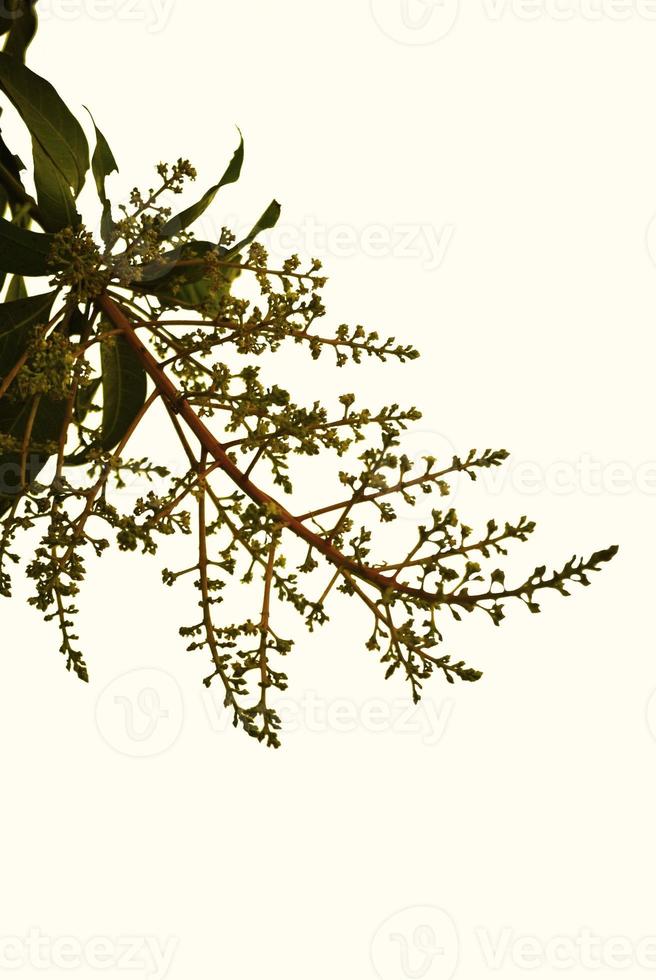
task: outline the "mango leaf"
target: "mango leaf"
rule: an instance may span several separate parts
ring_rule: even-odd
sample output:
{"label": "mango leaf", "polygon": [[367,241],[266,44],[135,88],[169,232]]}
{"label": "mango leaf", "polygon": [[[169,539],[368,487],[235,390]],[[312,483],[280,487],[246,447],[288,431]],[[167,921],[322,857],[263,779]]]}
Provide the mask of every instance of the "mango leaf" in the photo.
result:
{"label": "mango leaf", "polygon": [[149,290],[151,295],[155,295],[164,306],[177,307],[185,309],[197,309],[202,306],[206,308],[208,313],[218,312],[222,299],[229,295],[232,284],[239,275],[241,270],[232,268],[225,271],[224,282],[217,288],[216,282],[211,283],[206,277],[201,277],[192,281],[173,275],[164,283],[159,285],[156,290]]}
{"label": "mango leaf", "polygon": [[33,144],[38,144],[76,196],[82,188],[89,165],[89,153],[87,141],[81,126],[50,83],[23,65],[3,51],[0,55],[0,86],[17,110],[31,133]]}
{"label": "mango leaf", "polygon": [[50,318],[50,313],[55,297],[55,291],[0,304],[0,378],[5,377],[15,365],[27,347],[33,328],[40,324],[46,324]]}
{"label": "mango leaf", "polygon": [[123,438],[145,401],[147,389],[147,380],[145,371],[132,349],[124,338],[117,336],[101,344],[101,355],[103,398],[103,413],[99,444],[101,448],[109,451],[115,448]]}
{"label": "mango leaf", "polygon": [[[84,422],[93,404],[95,396],[102,383],[102,378],[98,377],[89,380],[86,385],[81,385],[77,388],[73,410],[75,421],[80,424]],[[88,315],[76,305],[72,309],[68,321],[67,330],[69,337],[84,337],[89,325]],[[90,445],[86,443],[77,448],[75,452],[65,457],[65,465],[70,466],[76,466],[85,464],[89,462],[89,451],[93,448],[99,448],[100,444],[97,442]]]}
{"label": "mango leaf", "polygon": [[212,283],[206,278],[181,286],[180,291],[172,299],[185,309],[197,309],[202,306],[210,314],[215,314],[219,312],[222,300],[230,294],[232,284],[240,274],[240,269],[226,269],[221,283],[218,289],[216,282]]}
{"label": "mango leaf", "polygon": [[162,230],[162,238],[169,238],[185,229],[201,216],[212,202],[221,188],[238,180],[241,172],[244,158],[244,145],[243,138],[240,132],[240,142],[227,169],[219,182],[208,190],[198,202],[167,221]]}
{"label": "mango leaf", "polygon": [[106,193],[105,182],[107,177],[111,174],[118,171],[118,166],[107,140],[97,126],[91,112],[87,109],[93,123],[96,136],[96,144],[92,159],[92,169],[99,198],[103,206],[103,210],[101,222],[101,233],[104,243],[108,242],[113,232],[114,225],[111,213],[111,204]]}
{"label": "mango leaf", "polygon": [[12,276],[9,283],[5,299],[6,302],[12,302],[18,300],[24,299],[28,296],[24,278],[21,276]]}
{"label": "mango leaf", "polygon": [[46,276],[53,270],[49,258],[54,235],[35,232],[20,227],[0,217],[0,271],[30,276]]}
{"label": "mango leaf", "polygon": [[55,232],[67,227],[74,227],[80,224],[81,219],[76,209],[74,198],[66,181],[48,156],[44,153],[39,144],[35,142],[33,146],[34,168],[34,177],[40,213],[43,219],[42,224],[46,231]]}
{"label": "mango leaf", "polygon": [[3,35],[10,31],[14,25],[17,18],[20,14],[19,9],[21,5],[21,0],[5,0],[0,17],[0,35]]}
{"label": "mango leaf", "polygon": [[11,152],[11,151],[0,134],[0,163],[10,174],[17,182],[22,184],[20,174],[25,167],[19,157]]}
{"label": "mango leaf", "polygon": [[136,281],[146,287],[152,283],[159,283],[174,272],[178,275],[184,274],[188,281],[193,281],[204,276],[204,264],[200,262],[180,268],[180,263],[196,259],[203,259],[211,253],[221,251],[218,245],[212,242],[195,240],[174,248],[160,256],[157,260],[146,265],[142,266],[140,279]]}
{"label": "mango leaf", "polygon": [[[0,218],[4,217],[9,203],[8,195],[4,186],[0,186]],[[0,270],[0,291],[3,287],[6,279],[6,273]]]}
{"label": "mango leaf", "polygon": [[211,299],[216,299],[215,305],[218,310],[221,298],[229,293],[232,283],[240,273],[239,269],[225,268],[225,290],[216,290],[216,283],[211,283],[207,277],[205,267],[202,261],[194,265],[179,267],[178,262],[194,259],[202,259],[219,248],[211,242],[195,241],[184,245],[168,253],[162,258],[166,261],[144,267],[141,280],[132,283],[131,288],[140,293],[155,296],[164,306],[194,309],[205,304]]}
{"label": "mango leaf", "polygon": [[37,18],[35,10],[36,0],[4,0],[3,12],[0,16],[0,34],[9,32],[3,49],[7,54],[21,62],[25,61],[26,51],[34,37],[37,29]]}
{"label": "mango leaf", "polygon": [[82,336],[87,328],[88,324],[87,317],[78,306],[74,306],[70,314],[68,322],[68,336]]}
{"label": "mango leaf", "polygon": [[[8,203],[8,197],[6,192],[4,188],[0,186],[0,217],[4,217],[7,209]],[[6,278],[6,274],[4,272],[0,272],[0,291],[4,284]]]}
{"label": "mango leaf", "polygon": [[[232,284],[241,270],[225,266],[225,292],[217,292],[216,287],[206,278],[202,261],[195,265],[178,267],[179,262],[195,258],[201,259],[219,247],[215,244],[203,241],[193,241],[173,250],[163,257],[164,261],[144,267],[141,280],[132,283],[131,287],[136,292],[157,297],[163,305],[171,307],[192,308],[207,304],[213,297],[217,299],[214,305],[218,311],[221,297],[229,292]],[[239,253],[256,239],[260,233],[275,226],[281,214],[281,205],[274,199],[248,234],[239,242],[228,249],[220,249],[221,258],[233,261],[239,259]]]}
{"label": "mango leaf", "polygon": [[84,422],[93,404],[95,396],[102,382],[102,378],[98,377],[90,380],[88,384],[83,387],[79,387],[76,396],[74,408],[75,419],[80,423]]}
{"label": "mango leaf", "polygon": [[[36,325],[47,323],[55,296],[55,292],[43,294],[0,304],[0,377],[4,376],[14,367],[28,344],[32,330]],[[32,431],[32,443],[46,442],[57,439],[65,416],[65,404],[45,400],[40,403]],[[0,516],[10,508],[14,497],[20,488],[20,454],[9,452],[0,455]],[[0,432],[22,438],[31,409],[32,401],[15,401],[8,395],[0,399]],[[34,480],[49,458],[46,453],[30,450],[26,470],[28,482]]]}
{"label": "mango leaf", "polygon": [[[75,421],[80,425],[84,422],[94,403],[95,397],[102,383],[102,378],[98,377],[91,380],[86,386],[78,388],[73,409]],[[65,466],[78,466],[88,464],[90,460],[90,450],[98,447],[100,443],[92,443],[78,448],[75,453],[65,457]]]}
{"label": "mango leaf", "polygon": [[[51,455],[48,449],[58,442],[66,414],[66,402],[42,397],[32,427],[26,462],[26,481],[28,485],[32,483],[47,463]],[[0,516],[10,509],[14,500],[21,492],[21,452],[14,451],[0,454]],[[33,398],[16,402],[8,398],[2,398],[0,402],[0,433],[12,436],[20,442],[24,438],[33,405]]]}
{"label": "mango leaf", "polygon": [[281,211],[281,205],[274,199],[256,223],[247,236],[226,251],[226,257],[234,257],[246,247],[252,243],[262,231],[273,228],[277,223],[280,217]]}
{"label": "mango leaf", "polygon": [[[21,212],[24,216],[17,222],[23,226],[27,225],[27,215],[24,210],[23,202],[27,193],[21,178],[21,171],[25,169],[24,165],[18,156],[12,153],[2,137],[0,131],[0,173],[4,178],[0,193],[0,217],[4,216],[8,205],[10,206],[14,217]],[[4,282],[4,274],[1,278],[2,285]]]}

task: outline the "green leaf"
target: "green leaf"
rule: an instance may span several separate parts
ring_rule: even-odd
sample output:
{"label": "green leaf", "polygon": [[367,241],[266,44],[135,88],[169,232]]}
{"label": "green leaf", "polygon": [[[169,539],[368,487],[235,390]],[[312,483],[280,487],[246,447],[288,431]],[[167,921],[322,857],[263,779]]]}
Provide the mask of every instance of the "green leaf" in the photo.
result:
{"label": "green leaf", "polygon": [[53,235],[30,231],[13,224],[4,218],[0,218],[0,271],[30,276],[46,276],[53,270],[49,258],[53,240]]}
{"label": "green leaf", "polygon": [[0,34],[9,32],[3,49],[7,54],[21,62],[25,61],[26,52],[36,33],[38,23],[35,8],[36,0],[4,0],[3,12],[0,16]]}
{"label": "green leaf", "polygon": [[12,277],[9,283],[5,299],[6,302],[11,302],[28,298],[27,291],[24,278],[21,276],[12,276]]}
{"label": "green leaf", "polygon": [[0,17],[0,36],[8,33],[14,25],[19,14],[18,11],[20,4],[19,0],[5,0]]}
{"label": "green leaf", "polygon": [[0,379],[13,368],[26,348],[33,328],[40,324],[46,324],[50,318],[50,313],[55,297],[54,291],[0,304]]}
{"label": "green leaf", "polygon": [[96,136],[96,145],[92,159],[92,169],[99,197],[103,204],[107,201],[105,186],[105,179],[114,172],[118,172],[118,165],[104,135],[98,128],[90,111],[87,109],[93,123]]}
{"label": "green leaf", "polygon": [[89,152],[86,137],[79,123],[64,103],[52,85],[3,51],[0,55],[0,86],[17,110],[31,133],[34,144],[38,144],[43,152],[51,161],[76,196],[83,186],[86,173],[89,168]]}
{"label": "green leaf", "polygon": [[76,208],[74,198],[68,185],[57,168],[53,164],[50,158],[44,153],[39,144],[35,142],[33,147],[34,157],[34,178],[37,191],[37,198],[41,215],[43,219],[42,223],[46,231],[55,232],[67,227],[74,227],[79,225],[81,220]]}
{"label": "green leaf", "polygon": [[8,204],[16,221],[16,215],[21,215],[17,223],[26,228],[29,219],[23,202],[27,193],[21,178],[21,171],[25,169],[24,165],[18,156],[12,153],[0,134],[0,174],[3,178],[1,191],[0,210],[0,217],[4,216]]}
{"label": "green leaf", "polygon": [[88,320],[86,314],[81,311],[79,307],[76,305],[72,308],[68,322],[68,335],[82,337],[88,326]]}
{"label": "green leaf", "polygon": [[241,271],[234,268],[225,268],[225,289],[217,292],[216,285],[207,278],[203,261],[195,265],[177,267],[178,262],[197,258],[202,259],[212,252],[216,252],[218,248],[216,244],[202,241],[187,243],[164,256],[165,264],[159,263],[148,266],[144,269],[140,280],[130,284],[136,292],[155,296],[163,305],[193,309],[205,304],[211,299],[215,299],[217,309],[222,297],[228,294],[232,284]]}
{"label": "green leaf", "polygon": [[76,420],[80,423],[84,422],[93,404],[95,396],[102,382],[102,378],[98,377],[90,380],[86,386],[78,388],[76,398],[74,409]]}
{"label": "green leaf", "polygon": [[[54,291],[48,293],[6,302],[0,305],[0,378],[6,375],[15,365],[26,348],[34,327],[48,322],[55,295]],[[32,431],[32,443],[37,444],[57,439],[65,416],[65,403],[57,403],[47,399],[41,401]],[[22,438],[31,408],[31,400],[16,401],[6,396],[0,400],[0,432]],[[20,465],[20,455],[15,453],[0,454],[0,515],[7,511],[19,489]],[[29,455],[26,476],[29,482],[33,481],[50,457],[46,454],[32,450]]]}
{"label": "green leaf", "polygon": [[[91,380],[86,386],[78,388],[76,395],[74,407],[74,416],[77,423],[82,424],[93,406],[95,397],[102,383],[102,378],[98,377]],[[95,448],[93,444],[82,447],[72,454],[65,457],[65,466],[78,466],[87,464],[90,460],[90,450]]]}
{"label": "green leaf", "polygon": [[136,293],[156,296],[162,304],[170,307],[197,308],[215,297],[217,310],[222,297],[229,292],[232,284],[241,270],[225,267],[225,291],[217,293],[216,286],[206,278],[203,262],[180,268],[177,264],[184,260],[206,257],[210,252],[219,250],[221,257],[226,260],[239,259],[239,253],[253,241],[262,231],[274,227],[281,215],[281,205],[274,199],[245,238],[229,249],[221,249],[211,242],[197,241],[187,243],[167,253],[160,262],[151,264],[143,269],[141,279],[130,284]]}
{"label": "green leaf", "polygon": [[22,185],[20,174],[25,168],[19,157],[11,152],[11,151],[0,134],[0,162],[15,180]]}
{"label": "green leaf", "polygon": [[[26,467],[26,480],[28,485],[32,483],[47,463],[51,454],[44,449],[49,444],[57,443],[66,417],[66,402],[42,397],[32,427]],[[17,452],[7,452],[0,455],[0,516],[10,508],[15,498],[21,491],[21,454]],[[20,441],[25,435],[33,404],[32,398],[18,402],[3,397],[0,401],[0,433],[11,435]]]}
{"label": "green leaf", "polygon": [[[215,297],[217,310],[223,295],[229,293],[232,284],[241,270],[225,267],[225,292],[217,292],[216,287],[206,278],[203,263],[178,268],[176,263],[193,258],[202,258],[219,248],[214,243],[195,241],[183,245],[164,256],[165,264],[155,263],[144,268],[141,279],[130,284],[135,292],[156,296],[162,304],[170,307],[197,308]],[[221,257],[227,260],[239,259],[239,253],[253,241],[263,231],[274,227],[281,215],[281,205],[274,199],[245,238],[229,249],[219,249]]]}
{"label": "green leaf", "polygon": [[164,226],[162,230],[162,237],[169,238],[185,229],[201,216],[213,201],[216,195],[221,188],[238,180],[241,172],[244,158],[244,143],[240,133],[240,142],[227,169],[219,182],[208,190],[198,202],[170,219]]}
{"label": "green leaf", "polygon": [[103,211],[101,223],[101,234],[105,243],[109,240],[112,234],[114,226],[111,213],[111,204],[106,193],[105,182],[107,177],[119,169],[117,163],[106,139],[97,126],[91,112],[87,109],[93,123],[96,136],[96,144],[92,159],[92,169],[99,198],[103,206]]}
{"label": "green leaf", "polygon": [[[4,217],[9,203],[8,195],[4,186],[0,186],[0,218]],[[6,273],[0,270],[0,291],[3,288],[6,280]]]}
{"label": "green leaf", "polygon": [[277,223],[280,217],[281,211],[281,206],[277,201],[273,200],[257,222],[247,236],[233,246],[226,253],[226,257],[233,257],[253,242],[262,231],[273,228]]}
{"label": "green leaf", "polygon": [[[90,380],[87,385],[80,385],[77,390],[74,406],[74,417],[79,424],[83,423],[93,404],[95,396],[102,383],[102,376]],[[72,310],[68,322],[68,335],[83,338],[89,326],[88,314],[75,305]],[[89,451],[93,446],[86,445],[64,459],[67,466],[83,465],[89,462]]]}
{"label": "green leaf", "polygon": [[147,389],[147,378],[144,368],[125,339],[119,336],[110,339],[101,345],[102,382],[103,386],[103,413],[99,445],[109,452],[118,445],[125,435],[145,401]]}

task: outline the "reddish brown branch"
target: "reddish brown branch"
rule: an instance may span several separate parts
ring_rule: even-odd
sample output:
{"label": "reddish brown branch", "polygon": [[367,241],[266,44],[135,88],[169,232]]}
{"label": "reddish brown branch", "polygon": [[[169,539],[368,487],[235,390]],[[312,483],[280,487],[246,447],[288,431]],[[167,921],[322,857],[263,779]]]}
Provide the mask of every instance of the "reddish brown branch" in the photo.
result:
{"label": "reddish brown branch", "polygon": [[122,309],[111,297],[104,293],[97,300],[102,311],[115,328],[122,330],[127,340],[162,396],[175,414],[181,417],[198,440],[203,449],[215,460],[230,479],[254,502],[271,513],[280,525],[287,528],[322,555],[337,568],[348,572],[383,592],[397,593],[435,605],[444,604],[471,607],[479,601],[508,597],[518,593],[501,591],[476,595],[464,595],[434,593],[396,580],[345,555],[328,540],[315,533],[277,501],[251,481],[228,454],[225,447],[211,432],[163,370],[157,360],[144,344]]}

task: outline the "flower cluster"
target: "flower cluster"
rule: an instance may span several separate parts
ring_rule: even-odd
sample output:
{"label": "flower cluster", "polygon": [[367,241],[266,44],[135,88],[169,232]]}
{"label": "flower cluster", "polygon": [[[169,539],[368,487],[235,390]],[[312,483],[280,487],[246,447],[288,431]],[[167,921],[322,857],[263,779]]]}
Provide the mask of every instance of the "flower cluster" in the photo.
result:
{"label": "flower cluster", "polygon": [[[505,450],[470,451],[466,456],[412,462],[404,450],[405,431],[421,417],[417,408],[397,403],[367,407],[348,391],[304,405],[283,383],[274,358],[292,346],[308,355],[308,371],[327,355],[337,368],[370,360],[403,363],[419,356],[413,346],[359,326],[326,327],[321,262],[292,256],[274,268],[260,235],[276,224],[281,208],[274,200],[242,240],[224,228],[216,243],[196,239],[191,228],[225,186],[238,179],[244,159],[242,140],[222,178],[193,205],[174,215],[171,202],[197,174],[187,159],[157,166],[158,184],[144,192],[134,190],[116,218],[104,184],[117,165],[100,130],[91,163],[85,133],[51,86],[19,64],[30,39],[13,37],[14,55],[0,57],[0,87],[20,111],[35,95],[58,121],[57,129],[43,123],[43,114],[22,113],[34,139],[36,200],[25,190],[18,162],[0,139],[0,274],[11,273],[0,309],[0,595],[11,596],[11,572],[21,560],[20,540],[40,532],[38,547],[27,551],[26,573],[35,588],[30,602],[58,626],[67,667],[85,681],[89,675],[75,627],[76,602],[90,563],[111,548],[153,555],[162,537],[180,534],[190,553],[183,568],[162,571],[167,588],[189,578],[198,593],[197,608],[180,631],[190,653],[207,657],[205,684],[220,684],[236,725],[270,746],[279,746],[280,721],[271,696],[286,689],[294,617],[311,633],[338,611],[356,603],[371,620],[362,641],[383,665],[387,677],[404,676],[416,701],[432,674],[466,682],[479,681],[480,671],[441,651],[443,624],[479,610],[499,626],[509,600],[539,612],[539,595],[550,589],[566,596],[571,582],[587,586],[590,574],[615,555],[616,547],[574,559],[550,574],[544,565],[513,584],[503,566],[510,543],[526,541],[535,525],[525,517],[500,525],[493,519],[478,533],[462,521],[449,501],[453,478],[504,464]],[[174,477],[161,462],[172,453],[167,445],[154,445],[146,458],[129,456],[130,443],[158,404],[187,468]],[[100,243],[79,220],[75,201],[91,165],[102,211]],[[386,535],[400,510],[433,495],[431,518],[418,523],[405,545]],[[118,492],[130,476],[149,484],[133,508],[122,508]],[[28,296],[25,277],[51,275],[48,293]],[[246,590],[250,614],[234,617],[233,590]],[[298,496],[298,473],[318,492],[312,503]],[[322,460],[333,459],[333,496]]]}

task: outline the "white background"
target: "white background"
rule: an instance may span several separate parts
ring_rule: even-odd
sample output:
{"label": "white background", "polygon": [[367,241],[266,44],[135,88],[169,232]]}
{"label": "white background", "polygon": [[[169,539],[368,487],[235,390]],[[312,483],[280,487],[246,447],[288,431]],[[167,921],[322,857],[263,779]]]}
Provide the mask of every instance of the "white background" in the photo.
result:
{"label": "white background", "polygon": [[[447,648],[486,672],[481,684],[448,688],[435,677],[423,708],[407,715],[407,691],[364,650],[367,621],[337,602],[328,628],[311,638],[299,631],[286,707],[290,730],[276,754],[229,728],[200,686],[208,665],[186,653],[177,626],[194,618],[193,597],[160,586],[160,565],[186,562],[188,542],[181,539],[160,560],[111,555],[92,567],[82,598],[81,632],[93,682],[86,688],[65,672],[54,631],[20,600],[3,603],[0,714],[3,750],[1,974],[163,977],[151,958],[129,971],[124,937],[169,948],[171,980],[472,978],[558,975],[643,977],[656,968],[653,902],[655,737],[650,733],[650,697],[656,685],[653,615],[656,473],[654,386],[656,271],[649,247],[656,204],[656,5],[607,0],[516,4],[479,0],[430,6],[393,0],[186,2],[50,2],[28,63],[53,81],[72,107],[90,106],[122,165],[113,195],[148,181],[153,163],[187,154],[200,170],[196,196],[222,172],[241,126],[248,156],[242,180],[216,200],[207,232],[233,218],[243,227],[277,196],[294,251],[320,255],[329,274],[329,321],[361,322],[420,346],[421,361],[336,375],[330,362],[281,361],[300,399],[354,389],[365,403],[399,400],[424,410],[412,453],[491,446],[512,450],[506,470],[458,492],[460,514],[471,523],[529,515],[539,522],[534,542],[513,550],[514,575],[618,542],[622,553],[591,586],[569,599],[547,598],[539,619],[516,607],[499,631],[480,618],[447,631]],[[322,500],[324,489],[307,464],[300,491]],[[158,453],[170,459],[163,426],[150,432]],[[98,937],[107,937],[107,969],[93,955]],[[90,960],[74,972],[76,943]],[[441,257],[431,251],[435,236],[449,246]]]}

